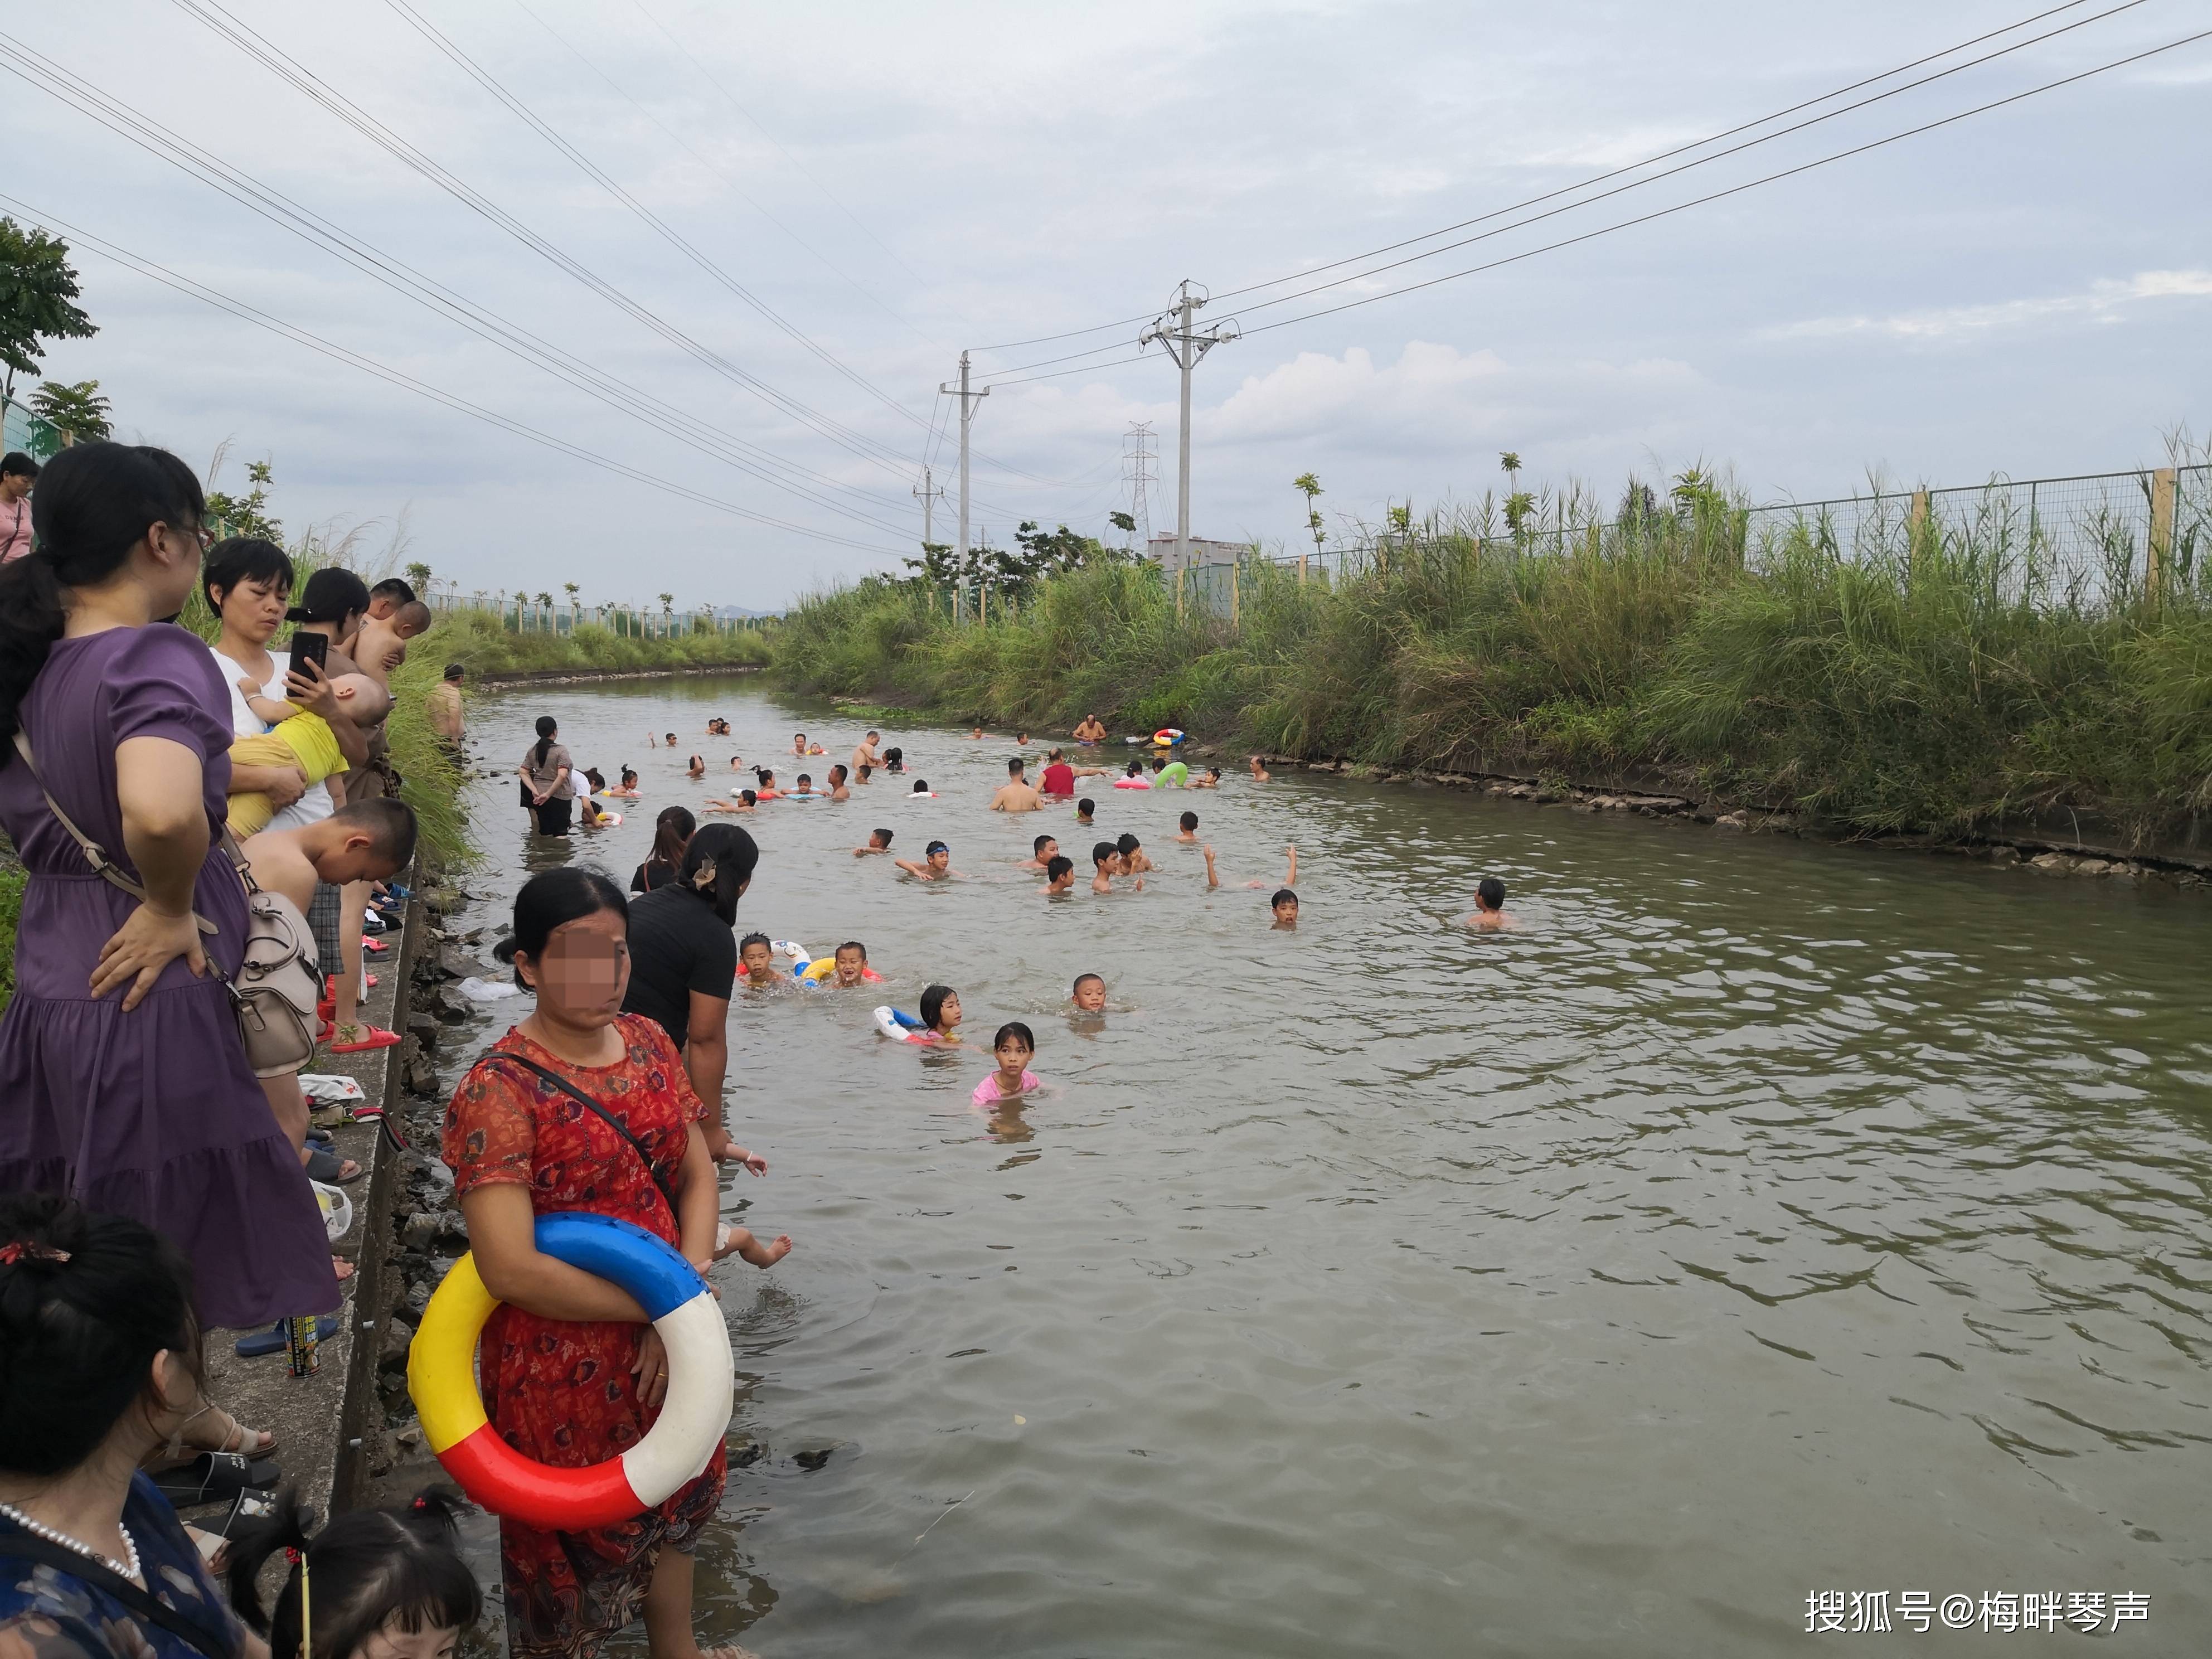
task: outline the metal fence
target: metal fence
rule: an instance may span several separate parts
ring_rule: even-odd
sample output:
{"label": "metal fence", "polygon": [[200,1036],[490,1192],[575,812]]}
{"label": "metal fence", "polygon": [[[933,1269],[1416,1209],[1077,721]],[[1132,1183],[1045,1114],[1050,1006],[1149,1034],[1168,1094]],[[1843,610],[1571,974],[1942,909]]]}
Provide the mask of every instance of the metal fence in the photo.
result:
{"label": "metal fence", "polygon": [[477,610],[497,616],[506,631],[568,636],[580,627],[597,627],[623,639],[664,639],[698,634],[729,635],[761,630],[775,619],[764,617],[723,617],[707,609],[684,609],[615,602],[602,605],[556,604],[549,597],[482,590],[463,592],[454,586],[434,581],[422,598],[435,613]]}

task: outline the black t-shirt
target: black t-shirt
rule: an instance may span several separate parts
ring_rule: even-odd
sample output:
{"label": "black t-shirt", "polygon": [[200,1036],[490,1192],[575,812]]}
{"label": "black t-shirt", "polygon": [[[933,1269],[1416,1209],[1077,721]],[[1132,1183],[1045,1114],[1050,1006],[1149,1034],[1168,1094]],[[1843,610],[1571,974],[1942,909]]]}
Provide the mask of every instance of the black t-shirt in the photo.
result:
{"label": "black t-shirt", "polygon": [[656,890],[674,882],[678,875],[677,866],[671,862],[657,860],[649,860],[639,866],[634,872],[629,889],[630,892],[641,894]]}
{"label": "black t-shirt", "polygon": [[687,888],[671,886],[646,894],[629,905],[628,933],[631,965],[623,1011],[649,1017],[663,1026],[680,1050],[687,1041],[690,993],[726,1000],[732,995],[738,959],[733,928],[719,918],[710,903]]}

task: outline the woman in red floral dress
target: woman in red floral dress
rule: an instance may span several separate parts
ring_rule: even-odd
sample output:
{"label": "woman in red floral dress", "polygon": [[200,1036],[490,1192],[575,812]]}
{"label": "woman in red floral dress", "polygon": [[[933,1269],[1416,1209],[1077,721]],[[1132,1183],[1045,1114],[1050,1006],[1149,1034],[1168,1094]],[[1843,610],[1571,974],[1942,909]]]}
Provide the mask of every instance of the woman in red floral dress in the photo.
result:
{"label": "woman in red floral dress", "polygon": [[[617,1456],[644,1436],[666,1390],[665,1354],[641,1307],[612,1284],[536,1251],[532,1224],[538,1214],[584,1211],[632,1222],[677,1247],[702,1271],[717,1254],[718,1179],[698,1124],[706,1112],[672,1044],[654,1021],[619,1012],[629,975],[625,900],[611,882],[592,872],[566,867],[535,876],[516,896],[514,938],[500,946],[538,1006],[470,1070],[449,1104],[441,1152],[454,1176],[478,1272],[501,1305],[485,1327],[480,1346],[480,1383],[492,1425],[518,1452],[553,1467],[583,1467]],[[704,1473],[662,1504],[619,1525],[584,1532],[547,1532],[502,1520],[501,1553],[510,1653],[519,1659],[585,1659],[642,1610],[652,1659],[700,1659],[691,1618],[693,1550],[725,1487],[726,1462],[719,1449]],[[532,1068],[555,1073],[619,1121],[637,1145]],[[773,1261],[790,1248],[786,1237],[746,1254]]]}

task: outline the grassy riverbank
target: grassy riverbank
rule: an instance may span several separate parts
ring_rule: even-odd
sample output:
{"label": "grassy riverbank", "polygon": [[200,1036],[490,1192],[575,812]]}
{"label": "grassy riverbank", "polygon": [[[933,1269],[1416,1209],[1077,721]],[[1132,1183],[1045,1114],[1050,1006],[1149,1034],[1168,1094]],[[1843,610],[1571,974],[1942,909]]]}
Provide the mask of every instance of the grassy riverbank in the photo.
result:
{"label": "grassy riverbank", "polygon": [[1237,624],[1185,603],[1147,566],[1106,566],[1048,579],[987,625],[957,627],[915,586],[878,580],[813,598],[788,616],[775,637],[775,673],[794,690],[897,702],[943,716],[1062,731],[1093,711],[1121,732],[1176,725],[1206,738],[1303,757],[1589,777],[1651,767],[1727,798],[1783,805],[1844,830],[1962,831],[2003,814],[2064,807],[2096,811],[2142,836],[2212,811],[2212,612],[2201,586],[2171,592],[2160,606],[2124,592],[2116,603],[2029,605],[2014,596],[2021,573],[1977,547],[1936,539],[1848,562],[1801,530],[1745,558],[1738,519],[1723,507],[1540,550],[1474,535],[1447,521],[1417,527],[1374,569],[1301,585],[1296,570],[1255,562],[1240,575]]}
{"label": "grassy riverbank", "polygon": [[771,657],[768,635],[757,630],[685,634],[663,639],[624,638],[603,627],[586,623],[568,634],[509,631],[497,612],[468,610],[443,613],[429,632],[412,643],[410,660],[435,659],[440,672],[447,662],[460,662],[477,676],[565,670],[596,672],[766,665]]}

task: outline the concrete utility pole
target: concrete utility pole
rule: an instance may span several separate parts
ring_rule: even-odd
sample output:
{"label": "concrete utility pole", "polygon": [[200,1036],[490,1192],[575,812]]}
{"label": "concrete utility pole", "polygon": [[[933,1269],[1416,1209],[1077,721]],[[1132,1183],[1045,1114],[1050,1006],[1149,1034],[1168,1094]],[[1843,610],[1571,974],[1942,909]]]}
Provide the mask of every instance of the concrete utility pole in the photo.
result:
{"label": "concrete utility pole", "polygon": [[1191,375],[1199,361],[1215,345],[1241,337],[1241,330],[1232,319],[1201,333],[1193,331],[1194,313],[1208,302],[1187,278],[1179,286],[1170,307],[1139,336],[1139,346],[1157,342],[1165,346],[1181,369],[1181,402],[1176,557],[1179,568],[1189,562],[1190,437]]}
{"label": "concrete utility pole", "polygon": [[958,398],[960,412],[959,499],[957,556],[961,572],[965,573],[969,546],[969,428],[976,401],[988,395],[989,387],[976,392],[969,389],[970,374],[969,353],[963,350],[960,356],[958,386],[940,384],[940,393]]}
{"label": "concrete utility pole", "polygon": [[943,497],[945,492],[941,487],[933,487],[933,468],[925,464],[923,482],[910,492],[921,501],[925,520],[923,539],[925,548],[933,542],[933,501]]}

